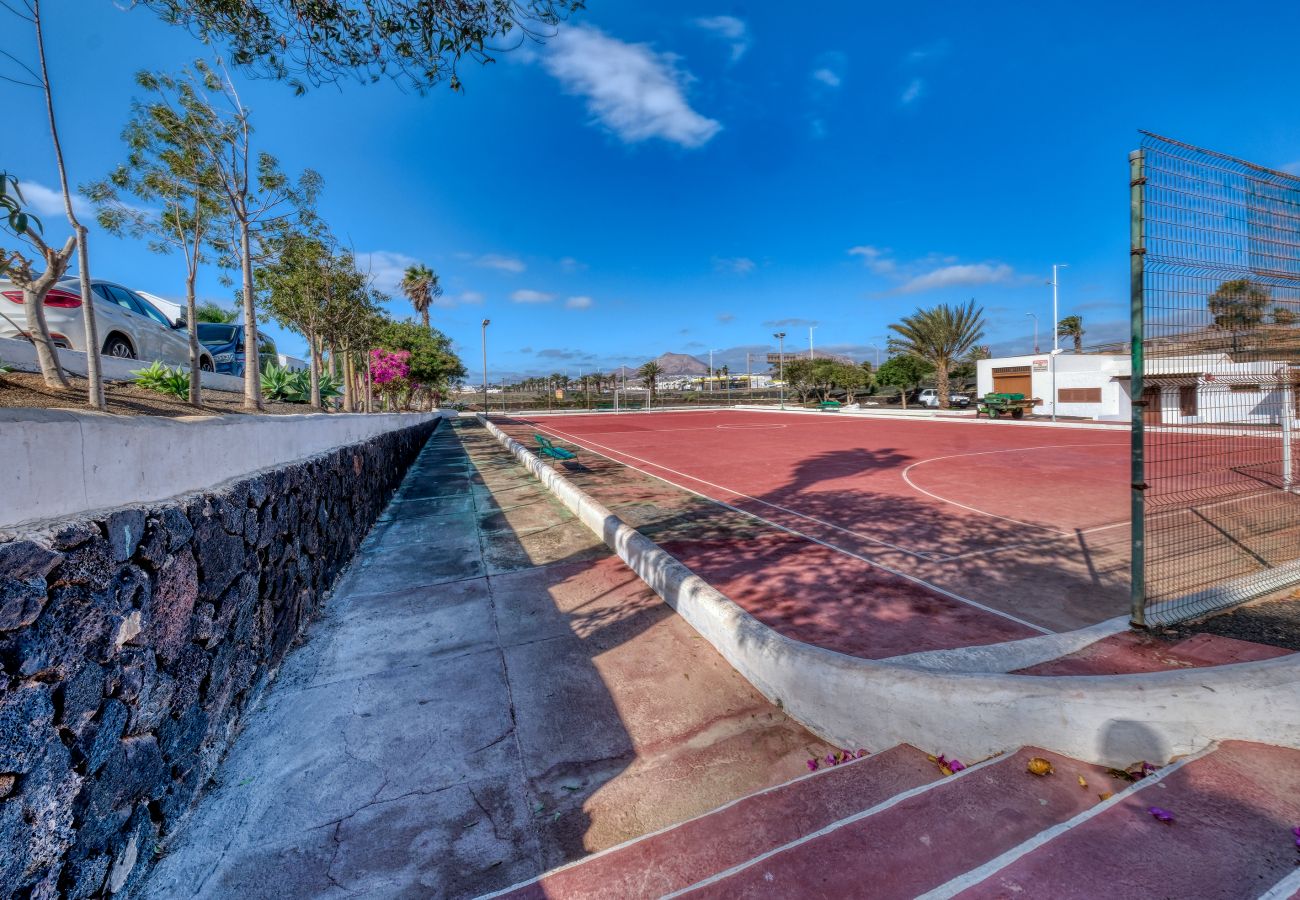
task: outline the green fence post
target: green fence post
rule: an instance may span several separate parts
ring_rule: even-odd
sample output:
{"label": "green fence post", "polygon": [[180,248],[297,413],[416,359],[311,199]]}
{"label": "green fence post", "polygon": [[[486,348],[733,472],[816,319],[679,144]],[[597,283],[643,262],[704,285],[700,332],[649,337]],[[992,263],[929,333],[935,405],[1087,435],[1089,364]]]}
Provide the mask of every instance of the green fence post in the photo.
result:
{"label": "green fence post", "polygon": [[1145,175],[1143,150],[1136,150],[1129,153],[1130,171],[1130,232],[1131,404],[1131,626],[1145,629],[1146,582],[1145,563],[1145,469],[1144,332],[1144,278],[1145,270],[1144,197]]}

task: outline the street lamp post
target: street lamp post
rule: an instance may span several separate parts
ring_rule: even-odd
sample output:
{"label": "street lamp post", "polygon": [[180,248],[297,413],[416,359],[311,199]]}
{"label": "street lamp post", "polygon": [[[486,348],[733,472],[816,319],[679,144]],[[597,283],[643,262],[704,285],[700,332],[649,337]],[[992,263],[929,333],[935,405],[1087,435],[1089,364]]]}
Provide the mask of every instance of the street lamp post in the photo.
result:
{"label": "street lamp post", "polygon": [[1039,353],[1038,326],[1038,316],[1034,313],[1026,313],[1027,316],[1032,318],[1034,323],[1033,353]]}
{"label": "street lamp post", "polygon": [[482,347],[483,369],[483,399],[484,411],[485,417],[488,412],[488,375],[487,362],[486,339],[486,329],[490,323],[490,319],[484,318],[482,321]]}
{"label": "street lamp post", "polygon": [[1050,283],[1053,289],[1053,348],[1051,360],[1052,421],[1056,422],[1056,405],[1057,401],[1056,374],[1057,356],[1060,352],[1059,341],[1060,320],[1059,316],[1058,299],[1059,278],[1058,269],[1068,267],[1068,264],[1053,264],[1052,268],[1053,272],[1052,279]]}
{"label": "street lamp post", "polygon": [[815,358],[814,349],[814,342],[813,333],[816,326],[809,326],[809,360],[811,361]]}
{"label": "street lamp post", "polygon": [[779,386],[780,408],[784,410],[784,387],[783,364],[783,352],[785,332],[778,332],[773,335],[779,342],[779,367],[778,376]]}

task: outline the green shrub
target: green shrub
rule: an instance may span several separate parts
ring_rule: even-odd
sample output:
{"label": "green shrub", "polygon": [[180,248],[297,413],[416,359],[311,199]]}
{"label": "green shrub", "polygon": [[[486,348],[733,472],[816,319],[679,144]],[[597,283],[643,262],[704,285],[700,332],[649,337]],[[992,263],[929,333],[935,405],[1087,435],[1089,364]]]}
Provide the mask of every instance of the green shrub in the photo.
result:
{"label": "green shrub", "polygon": [[135,372],[134,383],[144,388],[185,400],[189,400],[190,380],[189,372],[180,367],[169,367],[156,360],[151,366]]}
{"label": "green shrub", "polygon": [[[272,401],[302,404],[310,403],[311,396],[311,376],[308,370],[292,371],[285,367],[269,363],[263,369],[261,376],[262,392],[267,399]],[[323,372],[320,376],[319,384],[322,402],[342,395],[342,382]]]}

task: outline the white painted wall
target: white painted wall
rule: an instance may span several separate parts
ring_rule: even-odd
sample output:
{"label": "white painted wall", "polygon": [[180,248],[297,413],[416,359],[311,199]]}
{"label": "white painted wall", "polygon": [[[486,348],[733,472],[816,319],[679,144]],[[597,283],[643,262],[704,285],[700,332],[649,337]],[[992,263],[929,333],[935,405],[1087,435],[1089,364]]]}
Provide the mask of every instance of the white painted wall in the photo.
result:
{"label": "white painted wall", "polygon": [[[1057,391],[1073,388],[1101,388],[1100,403],[1058,403],[1055,410],[1057,415],[1104,420],[1127,420],[1132,412],[1128,387],[1130,364],[1128,355],[1060,353],[1055,358],[1055,383]],[[1034,414],[1049,415],[1053,413],[1053,391],[1052,354],[1041,354],[981,360],[977,362],[977,389],[981,396],[994,390],[992,369],[1013,366],[1031,366],[1032,396],[1044,402],[1034,408]]]}
{"label": "white painted wall", "polygon": [[[39,372],[35,347],[28,341],[4,338],[0,338],[0,363],[16,371]],[[135,372],[147,367],[150,363],[138,360],[125,360],[101,355],[102,371],[106,381],[132,381]],[[224,374],[207,372],[201,374],[200,383],[207,389],[243,393],[243,378]],[[58,355],[61,366],[68,371],[84,376],[87,370],[86,353],[60,349]]]}
{"label": "white painted wall", "polygon": [[959,667],[994,660],[1005,663],[1007,653],[974,654],[963,650],[949,667],[931,653],[924,666],[857,658],[793,640],[763,624],[489,422],[487,428],[579,518],[604,540],[632,569],[726,658],[754,687],[811,730],[836,746],[880,750],[901,742],[971,760],[1030,744],[1096,763],[1123,767],[1140,758],[1159,764],[1225,739],[1242,739],[1300,748],[1300,654],[1254,663],[1123,676],[1021,676]]}
{"label": "white painted wall", "polygon": [[373,414],[316,414],[281,416],[124,417],[81,410],[0,409],[0,528],[37,520],[65,517],[93,510],[163,499],[211,487],[229,479],[290,462],[438,417],[441,413]]}

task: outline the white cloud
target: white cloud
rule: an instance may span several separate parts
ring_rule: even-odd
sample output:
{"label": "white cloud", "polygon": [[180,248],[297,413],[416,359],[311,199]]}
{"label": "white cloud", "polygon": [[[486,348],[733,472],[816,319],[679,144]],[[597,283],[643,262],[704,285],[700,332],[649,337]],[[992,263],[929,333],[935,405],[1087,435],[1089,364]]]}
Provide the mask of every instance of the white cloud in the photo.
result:
{"label": "white cloud", "polygon": [[1282,166],[1281,170],[1290,174],[1300,175],[1300,161],[1296,161]]}
{"label": "white cloud", "polygon": [[848,250],[848,254],[862,256],[865,264],[869,270],[878,275],[891,275],[897,271],[897,262],[888,256],[890,251],[886,248],[880,248],[869,245],[854,246]]}
{"label": "white cloud", "polygon": [[750,273],[756,268],[756,264],[752,259],[744,257],[729,258],[723,257],[713,257],[712,261],[716,271],[740,275],[746,275]]}
{"label": "white cloud", "polygon": [[839,87],[842,83],[842,77],[830,69],[825,67],[816,69],[812,72],[811,77],[816,80],[830,87],[835,88]]}
{"label": "white cloud", "polygon": [[[465,290],[452,299],[451,303],[444,305],[450,305],[463,304],[467,305],[480,304],[486,299],[483,294],[477,291],[469,290]],[[446,295],[441,299],[445,299],[451,295]]]}
{"label": "white cloud", "polygon": [[519,303],[548,303],[555,299],[555,294],[529,289],[521,289],[515,291],[510,295],[510,299],[514,302]]}
{"label": "white cloud", "polygon": [[567,308],[574,309],[586,309],[592,307],[594,300],[588,296],[573,296],[568,298],[565,304]]}
{"label": "white cloud", "polygon": [[722,324],[728,324],[735,320],[736,316],[730,313],[722,313],[717,315],[718,322]]}
{"label": "white cloud", "polygon": [[[25,202],[25,206],[40,216],[47,217],[65,214],[65,210],[62,192],[33,181],[20,181],[19,186]],[[81,219],[91,220],[94,216],[94,209],[86,199],[74,193],[72,197],[73,212]]]}
{"label": "white cloud", "polygon": [[569,273],[573,273],[586,270],[589,266],[585,263],[580,261],[573,257],[566,256],[557,261],[562,270]]}
{"label": "white cloud", "polygon": [[1006,283],[1016,280],[1016,274],[1011,266],[1001,263],[980,263],[976,264],[960,264],[944,266],[926,273],[910,278],[897,288],[897,293],[915,293],[934,289],[964,286],[973,286]]}
{"label": "white cloud", "polygon": [[474,259],[474,265],[481,267],[494,269],[518,275],[526,270],[526,264],[521,260],[515,257],[510,257],[497,254],[486,254]]}
{"label": "white cloud", "polygon": [[923,95],[925,87],[925,82],[920,78],[914,78],[906,87],[900,97],[900,102],[904,105],[909,105],[916,101]]}
{"label": "white cloud", "polygon": [[543,63],[547,71],[562,83],[568,92],[585,97],[588,109],[594,118],[625,142],[632,143],[657,138],[691,148],[702,146],[714,137],[722,127],[719,122],[701,115],[690,107],[682,88],[690,77],[678,69],[674,55],[657,53],[648,44],[630,44],[608,36],[594,27],[581,25],[562,29],[551,42]]}
{"label": "white cloud", "polygon": [[380,250],[357,254],[357,264],[359,269],[372,275],[375,288],[392,296],[401,296],[400,283],[406,268],[419,262],[413,257],[397,252]]}
{"label": "white cloud", "polygon": [[694,19],[695,26],[711,32],[730,43],[731,53],[731,62],[737,62],[749,48],[750,40],[746,23],[737,17],[726,15],[710,16]]}

